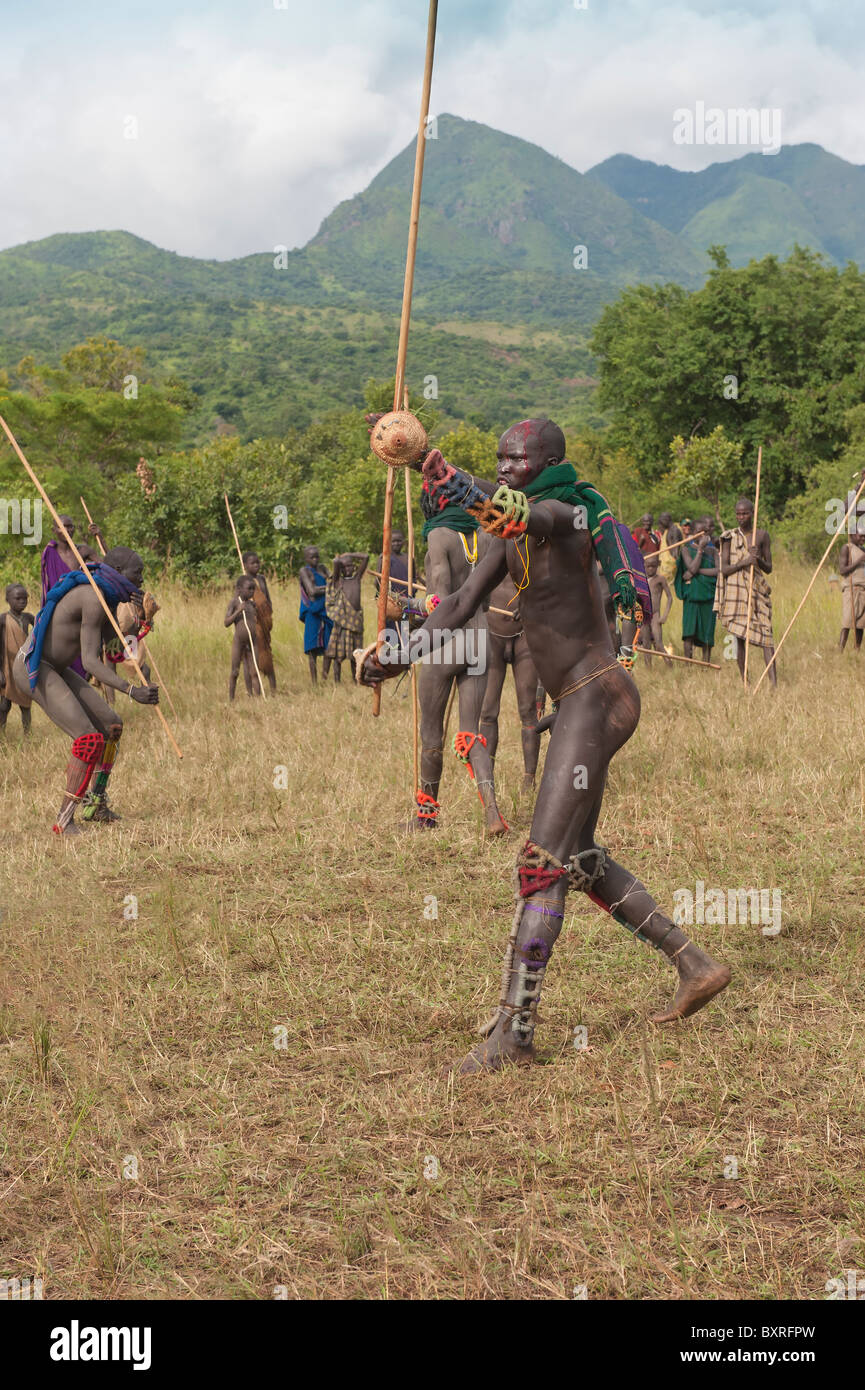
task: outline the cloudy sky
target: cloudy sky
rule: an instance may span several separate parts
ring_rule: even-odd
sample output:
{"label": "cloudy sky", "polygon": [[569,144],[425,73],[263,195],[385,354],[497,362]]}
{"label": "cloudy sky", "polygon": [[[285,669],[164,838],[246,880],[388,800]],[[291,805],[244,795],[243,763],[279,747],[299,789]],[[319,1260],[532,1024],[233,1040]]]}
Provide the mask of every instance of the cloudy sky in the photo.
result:
{"label": "cloudy sky", "polygon": [[[307,241],[335,204],[359,191],[416,131],[428,0],[150,0],[143,6],[116,0],[29,0],[4,12],[0,70],[0,163],[5,175],[0,206],[0,248],[63,231],[124,228],[181,254],[224,258]],[[865,105],[861,98],[865,32],[856,0],[677,0],[441,0],[431,109],[477,120],[538,143],[582,171],[618,151],[689,169],[744,152],[740,148],[675,145],[672,111],[703,101],[708,106],[781,108],[783,143],[813,141],[855,163],[865,163]]]}

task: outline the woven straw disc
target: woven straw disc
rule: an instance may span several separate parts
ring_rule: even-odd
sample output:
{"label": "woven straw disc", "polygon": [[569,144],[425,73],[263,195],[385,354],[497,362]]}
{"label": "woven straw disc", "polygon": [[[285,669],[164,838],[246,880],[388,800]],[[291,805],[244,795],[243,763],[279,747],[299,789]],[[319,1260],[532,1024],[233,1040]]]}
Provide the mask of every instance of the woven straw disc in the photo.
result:
{"label": "woven straw disc", "polygon": [[429,451],[429,443],[426,431],[415,415],[407,411],[397,411],[384,415],[374,428],[370,440],[372,451],[385,463],[391,466],[407,466],[413,464]]}

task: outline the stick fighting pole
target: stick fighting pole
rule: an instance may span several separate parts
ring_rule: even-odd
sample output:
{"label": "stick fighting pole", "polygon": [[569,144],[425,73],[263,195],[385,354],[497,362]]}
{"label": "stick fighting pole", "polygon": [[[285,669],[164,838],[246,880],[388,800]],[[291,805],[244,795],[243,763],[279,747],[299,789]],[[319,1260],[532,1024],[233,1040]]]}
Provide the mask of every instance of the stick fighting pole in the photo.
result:
{"label": "stick fighting pole", "polygon": [[[31,480],[39,492],[58,530],[63,536],[75,557],[80,568],[88,580],[117,636],[125,644],[124,636],[101,591],[86,566],[84,561],[51,501],[25,456],[4,418],[0,415],[0,424],[15,452]],[[179,759],[183,756],[162,711],[157,704],[154,708]],[[136,659],[132,658],[132,664],[143,685],[148,684]]]}
{"label": "stick fighting pole", "polygon": [[647,656],[664,657],[670,660],[682,662],[699,666],[709,669],[721,671],[721,665],[707,662],[670,653],[659,651],[641,646],[635,646],[633,651],[642,653]]}
{"label": "stick fighting pole", "polygon": [[[419,787],[419,719],[418,696],[418,675],[415,663],[410,663],[410,678],[412,693],[413,735],[413,791],[417,791]],[[414,557],[414,524],[409,469],[405,467],[404,472],[407,522],[408,557],[407,562],[408,596],[413,597]],[[409,405],[409,395],[407,387],[404,392],[404,403],[407,410]]]}
{"label": "stick fighting pole", "polygon": [[[257,660],[254,641],[250,631],[245,611],[242,612],[243,619],[250,641],[250,646],[260,689],[262,699],[266,698],[264,688]],[[243,569],[243,557],[231,511],[227,491],[224,495],[226,508],[242,569]]]}
{"label": "stick fighting pole", "polygon": [[[755,570],[756,566],[752,564],[750,570],[745,645],[743,680],[744,690],[748,689],[748,669],[750,645],[750,626],[753,608],[753,597]],[[755,547],[758,515],[761,476],[762,444],[758,450],[755,500],[751,544],[751,550]]]}
{"label": "stick fighting pole", "polygon": [[[408,240],[394,394],[393,411],[402,409],[405,385],[405,372],[417,245],[424,160],[435,42],[438,0],[430,0],[425,60],[413,182]],[[386,609],[389,584],[391,534],[395,484],[395,468],[389,464],[385,494],[382,549],[382,575],[379,595],[377,619],[379,647],[386,622]],[[381,703],[381,683],[376,683],[373,692],[373,715],[379,716]]]}
{"label": "stick fighting pole", "polygon": [[646,552],[650,555],[654,554],[659,555],[666,553],[675,549],[686,543],[694,540],[701,535],[704,534],[704,530],[701,529],[682,539],[669,545],[662,546],[657,552]]}
{"label": "stick fighting pole", "polygon": [[844,517],[837,530],[831,538],[802,598],[782,637],[754,688],[755,693],[773,665],[785,641],[808,597],[819,574],[832,548],[854,510],[861,494],[865,488],[865,475]]}
{"label": "stick fighting pole", "polygon": [[[147,648],[145,642],[141,639],[139,647],[143,657],[149,660],[158,684],[168,700],[175,718],[179,718],[170,693],[162,679],[155,660],[152,654]],[[93,525],[93,520],[83,496],[80,496],[80,501],[89,524]],[[100,534],[96,533],[96,540],[103,558],[106,553]],[[132,660],[132,654],[124,637],[124,649],[128,660]]]}

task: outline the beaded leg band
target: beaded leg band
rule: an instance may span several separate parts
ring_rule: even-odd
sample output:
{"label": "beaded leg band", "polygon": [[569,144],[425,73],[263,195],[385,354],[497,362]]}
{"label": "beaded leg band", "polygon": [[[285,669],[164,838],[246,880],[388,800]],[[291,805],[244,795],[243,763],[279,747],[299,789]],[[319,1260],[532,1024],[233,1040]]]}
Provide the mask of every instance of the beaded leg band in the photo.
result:
{"label": "beaded leg band", "polygon": [[81,801],[89,785],[96,764],[102,758],[105,747],[105,740],[103,735],[96,730],[77,737],[72,743],[70,760],[67,769],[67,788],[65,798],[53,829],[56,834],[63,834],[72,821],[76,805]]}
{"label": "beaded leg band", "polygon": [[84,807],[82,811],[82,820],[86,821],[110,819],[112,814],[108,806],[107,786],[117,754],[120,736],[106,740],[101,760],[90,788],[86,794]]}
{"label": "beaded leg band", "polygon": [[416,794],[417,810],[417,820],[421,829],[434,829],[437,825],[437,816],[440,809],[440,803],[431,795],[422,790],[418,790]]}
{"label": "beaded leg band", "polygon": [[[672,922],[657,940],[652,940],[642,932],[656,914],[665,916],[657,906],[636,926],[626,919],[621,909],[630,897],[646,890],[634,877],[625,895],[612,904],[605,902],[596,891],[596,884],[607,872],[607,857],[604,847],[592,846],[569,857],[566,865],[534,842],[527,840],[518,856],[516,870],[516,907],[503,964],[500,1001],[495,1013],[482,1028],[482,1036],[488,1036],[503,1018],[510,1018],[512,1032],[523,1045],[530,1044],[534,1030],[542,981],[563,914],[558,904],[534,896],[554,888],[566,876],[568,889],[582,892],[639,940],[661,951],[667,938],[678,927]],[[529,911],[542,919],[557,923],[552,943],[536,936],[519,946],[520,930]],[[669,957],[675,960],[690,942],[686,942]]]}

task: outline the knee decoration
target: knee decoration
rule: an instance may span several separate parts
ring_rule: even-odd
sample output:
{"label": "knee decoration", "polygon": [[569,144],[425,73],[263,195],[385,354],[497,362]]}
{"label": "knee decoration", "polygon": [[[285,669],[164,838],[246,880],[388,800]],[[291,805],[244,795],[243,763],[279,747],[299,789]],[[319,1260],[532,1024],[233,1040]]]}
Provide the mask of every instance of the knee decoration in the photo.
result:
{"label": "knee decoration", "polygon": [[528,839],[517,857],[517,891],[520,899],[525,899],[538,892],[545,891],[551,887],[568,872],[562,863],[542,848]]}
{"label": "knee decoration", "polygon": [[[593,846],[588,849],[571,856],[568,861],[569,890],[589,893],[599,878],[603,877],[606,867],[606,853],[604,848],[600,846]],[[586,861],[591,861],[592,867],[588,869],[584,866]]]}
{"label": "knee decoration", "polygon": [[422,828],[427,829],[434,828],[437,823],[437,815],[441,805],[435,798],[422,790],[418,790],[416,794],[416,800],[418,808],[417,819]]}
{"label": "knee decoration", "polygon": [[[64,804],[53,828],[56,833],[62,834],[72,820],[76,804],[82,800],[90,782],[96,764],[102,756],[105,746],[104,736],[100,732],[93,731],[77,737],[72,743],[70,763],[67,768],[67,786]],[[75,786],[75,790],[70,790],[70,784]],[[83,763],[83,772],[79,771]]]}

